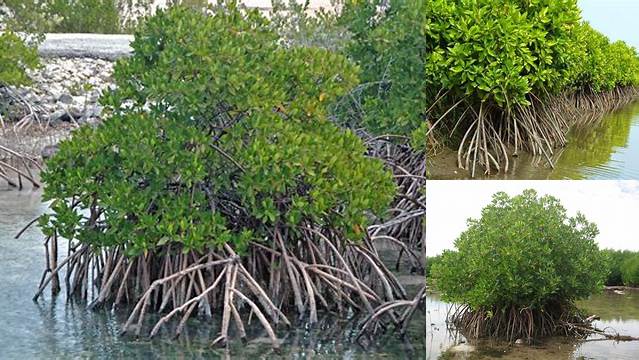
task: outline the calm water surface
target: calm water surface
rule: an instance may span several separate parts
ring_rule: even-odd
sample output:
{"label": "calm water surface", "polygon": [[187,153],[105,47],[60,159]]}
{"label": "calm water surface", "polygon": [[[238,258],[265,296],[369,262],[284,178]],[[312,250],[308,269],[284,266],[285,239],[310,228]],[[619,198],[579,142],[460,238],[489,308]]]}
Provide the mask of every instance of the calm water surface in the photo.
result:
{"label": "calm water surface", "polygon": [[329,316],[324,317],[319,326],[309,330],[303,326],[293,331],[281,331],[277,334],[284,341],[280,355],[272,352],[269,341],[259,327],[247,329],[250,341],[246,344],[235,341],[228,352],[208,346],[209,342],[216,337],[216,329],[210,322],[194,320],[187,327],[185,336],[173,342],[168,336],[160,336],[156,339],[122,337],[118,335],[121,325],[126,319],[126,312],[113,312],[109,310],[88,311],[83,303],[67,303],[63,295],[54,301],[47,295],[37,303],[31,301],[40,280],[44,263],[44,252],[41,233],[34,227],[29,230],[17,241],[13,237],[23,226],[46,210],[37,192],[6,190],[4,182],[0,186],[0,359],[115,358],[223,358],[348,359],[420,359],[425,357],[424,347],[425,325],[423,317],[417,316],[410,330],[411,343],[403,342],[394,337],[380,338],[378,344],[367,350],[351,342],[355,332],[352,327],[352,322],[339,321]]}
{"label": "calm water surface", "polygon": [[[428,327],[426,344],[427,350],[426,360],[445,359],[490,359],[494,358],[518,360],[529,359],[553,360],[558,359],[606,359],[627,360],[639,358],[639,342],[617,342],[610,340],[599,340],[600,337],[593,336],[586,341],[578,341],[562,338],[552,338],[534,346],[512,345],[496,342],[485,341],[468,344],[466,339],[453,329],[447,329],[445,319],[452,305],[440,300],[436,294],[430,294],[426,301],[426,319]],[[639,336],[639,291],[629,291],[624,295],[620,295],[609,292],[593,296],[587,300],[580,302],[579,306],[591,314],[598,314],[602,319],[595,322],[595,326],[602,329],[608,327],[614,329],[622,335]]]}
{"label": "calm water surface", "polygon": [[[632,180],[639,179],[639,102],[635,102],[605,117],[600,124],[581,129],[573,129],[568,138],[569,143],[565,148],[557,150],[553,158],[554,168],[550,167],[545,159],[533,157],[525,154],[516,159],[511,159],[511,167],[508,172],[492,176],[483,176],[488,179],[575,179],[624,180]],[[430,160],[428,169],[431,179],[461,179],[468,178],[468,172],[456,167],[456,153],[451,150],[446,150]]]}

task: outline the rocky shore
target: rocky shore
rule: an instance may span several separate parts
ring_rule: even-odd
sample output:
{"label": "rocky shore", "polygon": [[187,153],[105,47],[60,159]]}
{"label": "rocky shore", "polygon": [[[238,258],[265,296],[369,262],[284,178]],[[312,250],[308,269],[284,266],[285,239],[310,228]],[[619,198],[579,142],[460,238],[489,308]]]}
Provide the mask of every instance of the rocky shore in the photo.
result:
{"label": "rocky shore", "polygon": [[0,96],[6,98],[3,103],[8,104],[8,123],[15,123],[27,116],[31,116],[32,121],[54,127],[60,126],[63,121],[79,125],[86,123],[96,123],[100,118],[103,109],[98,103],[99,95],[113,86],[112,80],[113,62],[101,59],[85,58],[42,58],[40,68],[30,72],[29,75],[33,82],[30,86],[14,89],[6,89],[0,90]]}
{"label": "rocky shore", "polygon": [[[119,35],[66,34],[49,34],[39,48],[41,67],[28,72],[32,84],[22,87],[0,87],[0,146],[4,146],[26,155],[40,157],[43,151],[70,135],[71,131],[79,126],[88,125],[94,126],[100,122],[103,110],[99,102],[100,96],[114,86],[112,77],[114,64],[117,59],[129,55],[131,50],[129,44],[132,37]],[[6,159],[9,154],[0,152],[0,160]]]}

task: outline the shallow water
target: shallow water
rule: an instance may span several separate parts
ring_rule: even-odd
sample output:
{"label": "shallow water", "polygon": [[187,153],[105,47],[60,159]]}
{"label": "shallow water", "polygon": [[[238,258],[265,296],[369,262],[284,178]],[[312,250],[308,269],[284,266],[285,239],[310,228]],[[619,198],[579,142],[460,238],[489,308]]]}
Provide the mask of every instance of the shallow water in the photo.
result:
{"label": "shallow water", "polygon": [[195,320],[190,322],[183,337],[173,342],[169,336],[159,336],[155,339],[124,337],[119,336],[120,326],[126,320],[127,312],[105,310],[89,311],[83,303],[68,303],[63,295],[53,301],[46,291],[44,298],[35,303],[31,299],[37,288],[44,266],[44,252],[41,233],[33,226],[19,239],[14,239],[15,234],[27,223],[45,211],[38,192],[5,190],[6,183],[0,184],[0,359],[98,358],[269,358],[304,359],[309,358],[354,359],[366,358],[393,359],[415,359],[425,357],[424,340],[425,325],[423,317],[417,316],[408,332],[412,343],[405,343],[392,336],[378,339],[378,343],[367,350],[351,341],[354,336],[353,322],[339,321],[326,315],[315,328],[309,329],[303,326],[291,331],[282,330],[277,333],[283,342],[280,354],[272,353],[270,342],[259,327],[248,327],[249,339],[247,345],[237,341],[233,342],[229,351],[213,348],[208,345],[216,336],[215,321]]}
{"label": "shallow water", "polygon": [[[627,342],[618,342],[611,340],[599,340],[599,336],[592,336],[586,341],[578,341],[559,337],[545,340],[533,346],[513,345],[495,341],[475,341],[469,342],[461,335],[453,329],[447,329],[445,321],[448,312],[452,305],[443,301],[435,294],[429,294],[426,301],[427,341],[427,360],[442,359],[487,359],[494,358],[519,360],[524,359],[620,359],[635,359],[639,357],[639,341]],[[591,314],[598,314],[602,319],[593,323],[596,327],[602,329],[609,327],[623,335],[639,336],[639,291],[627,291],[625,295],[620,295],[608,292],[593,296],[589,299],[580,302],[579,306]]]}
{"label": "shallow water", "polygon": [[[515,159],[511,159],[509,172],[490,176],[482,176],[477,178],[496,179],[571,179],[632,180],[639,179],[639,102],[636,102],[608,115],[597,125],[579,129],[573,129],[568,137],[569,144],[564,148],[557,150],[553,158],[554,168],[550,167],[545,159],[537,158],[524,154]],[[469,177],[468,171],[456,168],[456,152],[446,150],[429,160],[428,166],[429,177],[435,179],[463,179]]]}

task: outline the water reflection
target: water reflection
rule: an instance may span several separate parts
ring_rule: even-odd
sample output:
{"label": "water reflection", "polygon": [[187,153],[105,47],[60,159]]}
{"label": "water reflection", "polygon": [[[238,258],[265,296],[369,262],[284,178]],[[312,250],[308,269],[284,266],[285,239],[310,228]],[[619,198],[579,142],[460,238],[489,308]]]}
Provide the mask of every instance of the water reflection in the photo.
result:
{"label": "water reflection", "polygon": [[[468,344],[466,339],[453,329],[447,328],[445,319],[453,305],[442,301],[437,294],[430,294],[427,298],[427,360],[443,359],[487,359],[491,358],[510,359],[617,359],[636,359],[639,352],[639,342],[617,342],[610,340],[602,340],[596,336],[592,336],[586,341],[578,341],[560,337],[547,339],[533,346],[510,345],[506,343],[497,341],[472,341]],[[598,314],[602,319],[593,324],[599,328],[610,328],[624,335],[639,336],[639,291],[628,291],[623,296],[609,292],[593,296],[589,299],[580,302],[579,306],[584,309],[590,314]]]}
{"label": "water reflection", "polygon": [[90,312],[83,303],[67,302],[64,296],[52,300],[48,294],[37,303],[31,301],[41,277],[44,259],[41,233],[33,226],[18,241],[13,238],[22,226],[46,210],[39,192],[5,190],[5,183],[0,186],[0,359],[97,358],[244,358],[267,359],[275,358],[292,359],[330,358],[335,359],[419,359],[424,358],[424,340],[425,329],[424,318],[418,316],[409,329],[408,336],[411,342],[404,342],[393,336],[379,337],[371,347],[366,349],[353,342],[355,321],[340,321],[329,313],[322,317],[319,324],[311,329],[304,326],[290,330],[280,329],[277,334],[283,341],[282,350],[279,354],[272,351],[270,341],[256,321],[246,329],[250,340],[245,344],[235,340],[228,351],[211,347],[210,343],[217,335],[219,319],[192,319],[179,340],[173,341],[167,329],[163,335],[151,340],[144,337],[137,339],[119,336],[120,327],[126,320],[127,310],[113,311],[108,308]]}
{"label": "water reflection", "polygon": [[[639,179],[639,102],[635,102],[607,116],[598,125],[572,129],[568,137],[569,143],[565,148],[559,149],[553,157],[554,168],[550,167],[544,158],[536,158],[525,154],[511,161],[509,173],[482,177],[488,179],[609,179],[622,180]],[[456,168],[456,153],[448,149],[430,160],[428,169],[430,177],[434,179],[459,179],[468,178],[467,172]]]}

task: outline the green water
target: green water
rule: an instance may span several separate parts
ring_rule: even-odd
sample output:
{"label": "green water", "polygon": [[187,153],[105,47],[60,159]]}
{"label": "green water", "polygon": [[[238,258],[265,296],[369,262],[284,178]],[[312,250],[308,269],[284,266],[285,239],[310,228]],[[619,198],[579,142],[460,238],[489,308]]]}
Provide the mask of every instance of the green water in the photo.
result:
{"label": "green water", "polygon": [[[598,125],[573,129],[568,137],[569,144],[564,148],[558,149],[552,159],[554,167],[549,166],[545,158],[536,158],[525,154],[510,161],[510,168],[508,172],[482,178],[489,179],[576,179],[621,180],[634,180],[639,179],[639,101],[606,116]],[[451,150],[446,150],[430,160],[428,167],[430,178],[437,179],[461,179],[468,178],[468,172],[456,168],[456,153]]]}
{"label": "green water", "polygon": [[[441,301],[436,294],[431,294],[427,297],[426,304],[427,338],[426,343],[427,351],[426,360],[445,359],[511,359],[515,360],[532,359],[550,360],[559,359],[609,359],[624,360],[637,359],[639,355],[639,341],[627,342],[618,342],[610,340],[603,340],[597,336],[592,336],[585,341],[578,341],[560,337],[542,340],[539,344],[533,346],[521,345],[512,345],[496,341],[474,341],[470,342],[452,328],[448,328],[445,321],[448,311],[452,308],[451,304]],[[599,315],[601,319],[593,324],[600,329],[607,328],[613,329],[623,335],[639,336],[639,291],[627,291],[623,295],[607,292],[592,297],[579,303],[579,306],[591,314]]]}
{"label": "green water", "polygon": [[45,211],[38,192],[5,190],[6,183],[0,183],[0,359],[38,359],[83,358],[125,359],[134,358],[198,358],[269,359],[273,358],[292,359],[416,359],[425,357],[424,340],[425,325],[422,317],[416,316],[409,330],[409,341],[402,341],[393,336],[379,337],[374,345],[366,349],[353,342],[356,321],[339,321],[329,314],[321,317],[319,324],[312,328],[301,324],[292,330],[280,329],[277,334],[282,343],[281,353],[274,353],[266,335],[259,326],[248,326],[249,341],[244,345],[239,341],[233,342],[229,350],[214,348],[209,345],[219,328],[215,326],[219,319],[207,320],[193,320],[187,326],[185,334],[177,340],[172,340],[168,335],[160,336],[155,339],[124,337],[119,336],[121,324],[126,320],[127,311],[111,311],[107,309],[92,311],[86,310],[86,304],[67,302],[64,295],[54,300],[47,295],[36,303],[31,300],[38,286],[44,264],[44,252],[41,233],[34,227],[30,229],[18,240],[13,237],[25,224]]}

